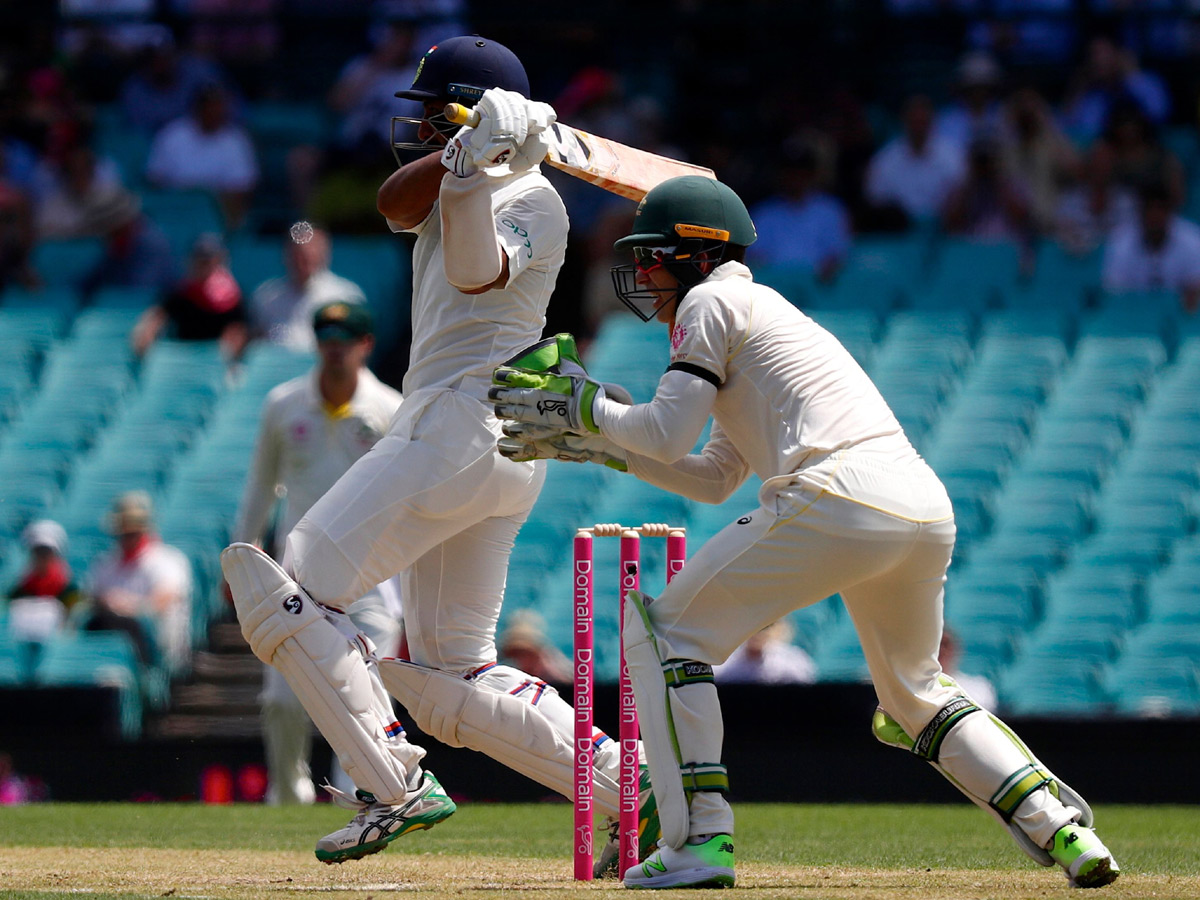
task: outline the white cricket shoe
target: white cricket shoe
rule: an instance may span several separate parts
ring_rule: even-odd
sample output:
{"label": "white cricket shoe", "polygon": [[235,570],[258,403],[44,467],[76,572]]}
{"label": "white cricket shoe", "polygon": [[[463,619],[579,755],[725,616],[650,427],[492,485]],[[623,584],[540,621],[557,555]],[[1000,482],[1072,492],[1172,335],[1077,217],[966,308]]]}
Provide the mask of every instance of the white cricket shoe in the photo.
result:
{"label": "white cricket shoe", "polygon": [[445,793],[435,776],[426,769],[418,789],[407,796],[403,804],[393,805],[378,801],[370,794],[357,789],[352,796],[329,785],[323,785],[339,806],[359,810],[347,826],[324,837],[317,842],[315,854],[319,860],[328,864],[340,863],[382,851],[392,840],[413,831],[428,829],[456,812],[456,805]]}
{"label": "white cricket shoe", "polygon": [[716,834],[703,843],[685,845],[677,850],[663,845],[642,863],[627,870],[623,878],[624,887],[634,889],[702,888],[732,888],[735,882],[734,863],[734,846],[732,836],[727,834]]}

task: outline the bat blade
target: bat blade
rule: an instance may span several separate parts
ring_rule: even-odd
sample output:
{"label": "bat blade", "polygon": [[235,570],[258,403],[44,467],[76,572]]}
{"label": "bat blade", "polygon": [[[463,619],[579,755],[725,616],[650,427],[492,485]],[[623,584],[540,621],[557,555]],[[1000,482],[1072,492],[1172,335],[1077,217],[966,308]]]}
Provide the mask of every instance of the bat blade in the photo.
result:
{"label": "bat blade", "polygon": [[551,148],[545,160],[552,166],[619,195],[639,202],[648,191],[667,179],[682,175],[699,175],[715,179],[715,173],[709,169],[622,144],[561,123],[556,123],[549,129]]}
{"label": "bat blade", "polygon": [[[629,146],[556,121],[546,135],[551,145],[545,161],[553,167],[621,196],[638,201],[651,189],[669,178],[684,175],[697,175],[716,179],[715,173],[710,169]],[[480,118],[473,110],[458,104],[446,104],[445,113],[447,119],[458,124],[476,125]]]}

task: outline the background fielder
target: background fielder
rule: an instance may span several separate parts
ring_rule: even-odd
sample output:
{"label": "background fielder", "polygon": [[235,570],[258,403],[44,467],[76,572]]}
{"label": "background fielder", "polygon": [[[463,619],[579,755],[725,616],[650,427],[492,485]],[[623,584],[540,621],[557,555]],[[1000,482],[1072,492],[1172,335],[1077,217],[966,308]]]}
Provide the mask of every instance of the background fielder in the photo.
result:
{"label": "background fielder", "polygon": [[[710,539],[655,600],[630,591],[624,640],[664,836],[657,854],[624,874],[626,886],[658,888],[734,884],[733,813],[725,800],[729,779],[721,759],[723,732],[712,668],[754,632],[792,611],[839,592],[855,624],[880,702],[873,725],[877,738],[926,758],[974,801],[1007,823],[1021,847],[1043,865],[1061,865],[1074,886],[1097,887],[1117,878],[1118,865],[1090,828],[1092,813],[1083,800],[1045,769],[1009,729],[973,702],[938,666],[943,585],[956,534],[951,504],[939,480],[915,451],[875,386],[838,341],[770,288],[756,284],[741,260],[757,234],[742,202],[728,187],[707,179],[683,176],[654,188],[638,207],[632,232],[616,248],[632,252],[637,264],[613,269],[617,294],[641,318],[670,326],[670,363],[651,402],[629,407],[606,400],[603,386],[582,376],[543,375],[514,368],[498,368],[492,393],[499,415],[525,423],[508,427],[503,449],[512,458],[562,457],[607,462],[668,490],[708,502],[722,502],[753,472],[763,480],[759,506]],[[711,414],[712,435],[700,454],[689,454]],[[553,436],[556,427],[585,437]]]}
{"label": "background fielder", "polygon": [[[319,361],[310,372],[273,388],[264,403],[254,454],[233,532],[234,541],[261,543],[282,490],[284,496],[275,527],[275,546],[269,548],[276,559],[282,558],[284,539],[308,508],[383,435],[403,396],[378,380],[365,364],[374,346],[372,317],[368,308],[353,294],[348,300],[324,303],[309,318],[308,328],[316,343]],[[261,698],[263,735],[269,776],[268,803],[311,803],[315,796],[310,767],[312,721],[280,672],[265,665]],[[368,592],[346,609],[356,626],[369,636],[382,655],[395,655],[399,641],[400,587],[392,578]],[[335,786],[352,791],[341,771],[330,776]]]}

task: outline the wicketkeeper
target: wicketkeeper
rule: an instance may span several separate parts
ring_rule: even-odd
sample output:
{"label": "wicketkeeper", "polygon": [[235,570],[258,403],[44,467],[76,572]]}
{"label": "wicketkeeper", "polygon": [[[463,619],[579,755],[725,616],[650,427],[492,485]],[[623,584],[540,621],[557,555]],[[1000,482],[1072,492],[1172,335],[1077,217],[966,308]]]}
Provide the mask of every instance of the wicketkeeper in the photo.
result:
{"label": "wicketkeeper", "polygon": [[[635,261],[612,270],[617,295],[641,318],[669,326],[671,360],[651,402],[630,406],[608,400],[604,387],[582,374],[547,374],[511,367],[496,369],[491,397],[506,425],[501,451],[514,460],[553,458],[601,462],[698,501],[720,503],[753,472],[763,480],[759,507],[737,518],[703,547],[657,599],[633,591],[626,598],[625,644],[663,836],[656,854],[623,875],[627,887],[731,886],[734,882],[734,817],[725,797],[729,780],[721,758],[723,729],[712,669],[749,636],[792,611],[839,592],[856,625],[880,703],[872,724],[876,737],[929,762],[1010,830],[1020,847],[1041,865],[1060,865],[1073,886],[1098,887],[1118,877],[1118,863],[1092,830],[1092,812],[1083,799],[1047,769],[1006,725],[977,705],[938,665],[943,586],[956,534],[951,504],[938,478],[912,447],[897,420],[869,378],[836,339],[767,286],[757,285],[741,259],[757,235],[745,207],[733,191],[712,179],[685,175],[650,190],[636,211],[632,233],[615,243]],[[699,454],[689,454],[711,415],[711,438]]]}

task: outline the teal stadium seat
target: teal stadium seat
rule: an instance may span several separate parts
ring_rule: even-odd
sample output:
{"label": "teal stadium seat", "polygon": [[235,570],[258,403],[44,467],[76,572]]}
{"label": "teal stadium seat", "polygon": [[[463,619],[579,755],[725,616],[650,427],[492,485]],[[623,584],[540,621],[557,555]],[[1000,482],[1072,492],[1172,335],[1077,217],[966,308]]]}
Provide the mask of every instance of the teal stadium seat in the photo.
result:
{"label": "teal stadium seat", "polygon": [[121,733],[126,740],[135,740],[141,735],[143,675],[131,638],[124,632],[74,632],[45,643],[32,680],[37,684],[47,686],[82,685],[114,686],[119,690]]}
{"label": "teal stadium seat", "polygon": [[32,256],[33,266],[49,288],[77,288],[84,277],[98,261],[104,249],[100,238],[84,238],[41,240],[35,244]]}
{"label": "teal stadium seat", "polygon": [[1119,660],[1107,673],[1105,684],[1114,701],[1114,711],[1117,715],[1141,717],[1194,716],[1200,715],[1200,689],[1198,685],[1196,664],[1180,657],[1154,660],[1132,659],[1126,657]]}

